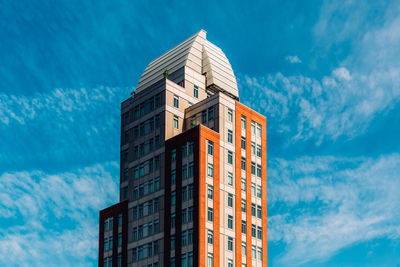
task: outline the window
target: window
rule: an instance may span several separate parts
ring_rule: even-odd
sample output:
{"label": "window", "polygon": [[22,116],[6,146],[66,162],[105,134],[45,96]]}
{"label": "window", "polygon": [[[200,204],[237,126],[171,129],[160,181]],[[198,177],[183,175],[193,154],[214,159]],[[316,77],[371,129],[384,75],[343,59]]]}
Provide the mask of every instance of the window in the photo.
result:
{"label": "window", "polygon": [[246,179],[245,178],[241,178],[241,190],[245,192],[246,192]]}
{"label": "window", "polygon": [[193,229],[189,229],[188,232],[188,244],[193,244]]}
{"label": "window", "polygon": [[107,251],[108,249],[108,238],[104,238],[104,251]]}
{"label": "window", "polygon": [[122,254],[120,253],[118,253],[117,264],[118,267],[121,267],[122,265]]}
{"label": "window", "polygon": [[129,131],[125,131],[125,143],[129,143]]}
{"label": "window", "polygon": [[213,186],[209,185],[208,184],[207,195],[209,199],[213,199]]}
{"label": "window", "polygon": [[182,223],[183,224],[187,223],[187,209],[182,209],[181,215],[181,219]]}
{"label": "window", "polygon": [[228,172],[228,185],[232,186],[233,184],[233,174],[230,172]]}
{"label": "window", "polygon": [[198,98],[198,86],[194,85],[194,87],[193,94],[195,98]]}
{"label": "window", "polygon": [[256,163],[255,162],[251,162],[251,174],[254,175],[256,174]]}
{"label": "window", "polygon": [[242,220],[241,229],[243,234],[246,234],[246,221]]}
{"label": "window", "polygon": [[253,223],[252,225],[251,232],[252,237],[256,237],[256,227]]}
{"label": "window", "polygon": [[261,165],[257,164],[257,176],[261,178],[262,174],[261,167]]}
{"label": "window", "polygon": [[258,260],[262,260],[262,248],[258,247],[257,248],[257,252]]}
{"label": "window", "polygon": [[228,216],[228,227],[229,229],[233,229],[233,216],[229,215]]}
{"label": "window", "polygon": [[158,233],[159,231],[159,220],[158,219],[154,221],[154,233]]}
{"label": "window", "polygon": [[171,242],[170,246],[171,250],[174,250],[175,248],[175,235],[171,235],[170,238],[170,242]]}
{"label": "window", "polygon": [[108,246],[109,250],[112,250],[113,248],[113,237],[111,237],[113,236],[109,237],[109,245]]}
{"label": "window", "polygon": [[241,204],[241,208],[242,212],[246,212],[246,200],[244,199],[242,199]]}
{"label": "window", "polygon": [[213,254],[212,253],[208,253],[208,255],[207,260],[208,258],[207,262],[207,266],[209,267],[213,267]]}
{"label": "window", "polygon": [[208,142],[208,153],[209,155],[213,155],[213,142],[209,141]]}
{"label": "window", "polygon": [[192,162],[190,162],[188,166],[188,177],[193,177],[194,171],[194,163]]}
{"label": "window", "polygon": [[262,187],[259,185],[257,185],[257,189],[256,194],[257,192],[257,197],[260,198],[262,197]]}
{"label": "window", "polygon": [[252,216],[256,216],[256,204],[252,203],[251,206],[251,214]]}
{"label": "window", "polygon": [[255,128],[256,130],[255,122],[253,121],[251,121],[251,134],[254,136],[256,136],[256,131]]}
{"label": "window", "polygon": [[241,118],[241,127],[242,129],[246,129],[246,117],[242,115]]}
{"label": "window", "polygon": [[122,213],[119,213],[118,216],[118,226],[122,226]]}
{"label": "window", "polygon": [[213,208],[208,207],[210,208],[208,208],[207,217],[208,221],[213,221]]}
{"label": "window", "polygon": [[175,259],[176,258],[172,257],[170,259],[170,266],[172,267],[176,267],[175,263]]}
{"label": "window", "polygon": [[174,115],[173,122],[173,126],[176,130],[177,128],[178,130],[179,126],[178,116]]}
{"label": "window", "polygon": [[228,128],[228,137],[227,141],[230,143],[233,143],[233,134],[232,130],[229,130]]}
{"label": "window", "polygon": [[171,205],[176,205],[176,191],[172,191],[171,194]]}
{"label": "window", "polygon": [[260,220],[262,217],[262,207],[258,205],[257,206],[257,216]]}
{"label": "window", "polygon": [[171,173],[171,183],[172,185],[175,184],[176,180],[176,170],[172,170]]}
{"label": "window", "polygon": [[228,267],[233,267],[233,260],[232,259],[228,259]]}
{"label": "window", "polygon": [[262,239],[262,227],[257,226],[257,237],[258,239]]}
{"label": "window", "polygon": [[257,145],[257,152],[256,152],[258,157],[261,157],[261,145]]}
{"label": "window", "polygon": [[208,107],[208,120],[213,120],[214,118],[214,107],[210,107],[209,109]]}
{"label": "window", "polygon": [[171,162],[175,162],[176,160],[176,149],[172,149],[171,152]]}
{"label": "window", "polygon": [[246,149],[246,137],[243,137],[242,135],[241,140],[241,147],[242,149]]}
{"label": "window", "polygon": [[118,247],[121,247],[122,245],[122,233],[119,233],[118,236]]}
{"label": "window", "polygon": [[174,96],[174,106],[175,108],[179,108],[179,96],[175,95]]}
{"label": "window", "polygon": [[254,155],[256,154],[256,146],[255,142],[252,141],[251,144],[251,154]]}
{"label": "window", "polygon": [[187,267],[186,260],[186,254],[182,254],[181,257],[181,267]]}
{"label": "window", "polygon": [[242,255],[245,256],[246,256],[246,243],[244,242],[242,242]]}
{"label": "window", "polygon": [[233,195],[229,193],[228,194],[228,205],[229,207],[233,207]]}
{"label": "window", "polygon": [[213,232],[212,230],[208,230],[207,235],[207,240],[208,244],[213,244]]}
{"label": "window", "polygon": [[154,255],[157,255],[158,253],[159,248],[158,243],[158,241],[154,241],[153,244],[153,249]]}
{"label": "window", "polygon": [[154,190],[156,191],[160,189],[160,177],[156,177],[154,180]]}
{"label": "window", "polygon": [[255,259],[256,259],[256,246],[252,246],[252,258]]}
{"label": "window", "polygon": [[193,267],[193,252],[189,252],[188,255],[188,267]]}
{"label": "window", "polygon": [[187,233],[186,231],[182,231],[181,238],[181,244],[182,246],[186,246],[187,242]]}
{"label": "window", "polygon": [[232,237],[228,237],[228,250],[233,251],[233,238]]}
{"label": "window", "polygon": [[209,163],[208,164],[207,174],[209,177],[213,177],[213,164]]}
{"label": "window", "polygon": [[182,166],[182,180],[185,180],[187,177],[187,165],[185,164],[183,165]]}
{"label": "window", "polygon": [[228,162],[229,164],[233,164],[233,152],[232,151],[228,151]]}
{"label": "window", "polygon": [[202,113],[202,123],[206,123],[207,121],[207,110],[203,110]]}
{"label": "window", "polygon": [[188,210],[188,222],[194,221],[193,220],[193,207],[189,207]]}
{"label": "window", "polygon": [[251,194],[252,196],[256,196],[256,187],[255,183],[251,183]]}
{"label": "window", "polygon": [[257,132],[256,136],[257,134],[257,137],[261,137],[262,133],[261,129],[261,125],[259,124],[257,124],[257,129],[256,127]]}
{"label": "window", "polygon": [[243,157],[241,159],[241,168],[242,170],[246,170],[246,159],[247,158]]}
{"label": "window", "polygon": [[181,193],[182,197],[182,201],[186,201],[187,199],[187,187],[185,186],[183,187],[182,188]]}
{"label": "window", "polygon": [[233,111],[230,109],[228,109],[228,120],[229,122],[233,122]]}
{"label": "window", "polygon": [[137,258],[137,248],[133,248],[132,251],[132,261],[135,262],[136,262]]}

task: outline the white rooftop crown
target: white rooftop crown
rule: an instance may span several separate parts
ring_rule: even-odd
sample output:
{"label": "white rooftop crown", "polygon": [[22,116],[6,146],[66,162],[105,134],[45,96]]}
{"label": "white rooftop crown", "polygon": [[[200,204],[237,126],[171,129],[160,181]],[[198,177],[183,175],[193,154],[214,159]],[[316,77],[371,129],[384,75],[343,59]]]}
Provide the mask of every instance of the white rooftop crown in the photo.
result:
{"label": "white rooftop crown", "polygon": [[200,31],[186,40],[154,60],[147,66],[140,79],[136,91],[138,93],[163,78],[163,74],[166,68],[170,74],[183,67],[188,67],[201,74],[206,74],[207,86],[213,85],[226,92],[238,98],[238,90],[236,80],[231,66],[223,51],[218,47],[210,42],[206,38],[206,32],[203,30]]}

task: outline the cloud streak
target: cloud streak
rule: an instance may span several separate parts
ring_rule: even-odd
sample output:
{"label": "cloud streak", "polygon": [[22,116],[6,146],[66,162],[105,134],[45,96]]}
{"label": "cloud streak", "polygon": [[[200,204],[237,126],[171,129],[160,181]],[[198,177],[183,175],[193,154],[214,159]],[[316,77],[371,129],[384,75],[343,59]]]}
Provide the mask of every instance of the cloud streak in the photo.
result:
{"label": "cloud streak", "polygon": [[118,187],[116,181],[119,173],[118,169],[119,165],[115,162],[93,165],[75,171],[52,174],[38,170],[27,172],[8,172],[0,174],[0,218],[3,226],[0,232],[0,264],[10,266],[63,266],[66,262],[79,264],[81,266],[90,266],[97,257],[98,241],[98,211],[118,200]]}
{"label": "cloud streak", "polygon": [[393,154],[376,158],[346,158],[323,156],[325,157],[304,157],[291,161],[282,159],[270,161],[268,202],[269,200],[269,242],[283,242],[287,245],[285,251],[278,261],[284,265],[301,265],[311,261],[319,261],[328,259],[343,249],[356,243],[384,237],[391,239],[400,239],[400,197],[398,193],[400,189],[400,154]]}

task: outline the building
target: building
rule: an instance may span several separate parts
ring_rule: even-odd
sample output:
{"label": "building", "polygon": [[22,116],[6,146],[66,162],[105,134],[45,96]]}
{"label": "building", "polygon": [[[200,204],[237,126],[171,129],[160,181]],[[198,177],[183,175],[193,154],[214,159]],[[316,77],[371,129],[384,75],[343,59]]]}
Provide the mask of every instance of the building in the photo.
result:
{"label": "building", "polygon": [[151,62],[146,68],[140,79],[135,93],[121,105],[121,146],[120,203],[100,211],[99,266],[144,266],[148,267],[163,266],[234,266],[267,267],[267,199],[266,170],[266,118],[240,103],[236,79],[230,64],[222,50],[207,40],[206,31],[202,30]]}

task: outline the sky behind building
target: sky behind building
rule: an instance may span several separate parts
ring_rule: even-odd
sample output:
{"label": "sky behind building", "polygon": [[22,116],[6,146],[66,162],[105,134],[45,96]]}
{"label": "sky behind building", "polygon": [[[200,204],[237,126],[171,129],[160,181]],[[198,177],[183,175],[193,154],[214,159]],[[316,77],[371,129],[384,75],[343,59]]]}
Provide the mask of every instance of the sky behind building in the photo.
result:
{"label": "sky behind building", "polygon": [[347,1],[256,1],[250,6],[240,2],[215,3],[206,1],[197,3],[132,1],[87,1],[27,2],[3,1],[0,15],[0,149],[0,264],[7,266],[92,266],[97,264],[98,228],[98,211],[118,201],[120,126],[120,104],[135,88],[144,69],[150,61],[203,28],[207,31],[207,38],[223,49],[231,64],[237,78],[241,102],[266,116],[268,125],[268,249],[270,266],[395,266],[400,264],[400,48],[400,4],[396,1],[361,2]]}

